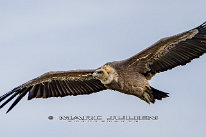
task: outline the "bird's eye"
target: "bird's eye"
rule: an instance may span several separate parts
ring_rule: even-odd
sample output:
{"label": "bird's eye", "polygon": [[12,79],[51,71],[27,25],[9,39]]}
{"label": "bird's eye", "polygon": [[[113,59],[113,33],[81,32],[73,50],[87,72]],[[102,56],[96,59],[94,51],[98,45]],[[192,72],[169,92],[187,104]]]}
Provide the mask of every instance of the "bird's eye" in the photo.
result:
{"label": "bird's eye", "polygon": [[98,74],[103,74],[103,72],[101,71],[99,71]]}

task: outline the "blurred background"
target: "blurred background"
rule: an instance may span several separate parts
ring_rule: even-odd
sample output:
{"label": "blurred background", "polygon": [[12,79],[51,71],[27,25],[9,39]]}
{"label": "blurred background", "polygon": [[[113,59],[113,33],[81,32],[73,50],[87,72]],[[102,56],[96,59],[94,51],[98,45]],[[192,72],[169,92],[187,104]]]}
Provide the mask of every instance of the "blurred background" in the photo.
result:
{"label": "blurred background", "polygon": [[[0,95],[2,95],[23,83],[49,71],[97,68],[109,61],[122,60],[134,55],[162,38],[183,32],[198,26],[206,21],[206,0],[200,0],[191,1],[185,0],[175,0],[171,1],[167,0],[103,0],[30,0],[0,0],[0,7]],[[178,67],[172,70],[162,73],[156,75],[150,82],[152,86],[162,91],[170,93],[170,97],[149,105],[136,97],[109,90],[89,95],[72,97],[27,100],[27,95],[10,113],[6,114],[5,113],[11,103],[0,110],[0,128],[1,136],[16,136],[27,137],[46,136],[53,137],[66,135],[79,137],[82,136],[97,136],[101,137],[110,136],[124,137],[128,135],[132,137],[140,136],[149,137],[171,137],[175,136],[180,137],[184,136],[191,137],[197,136],[204,137],[206,124],[206,111],[205,107],[206,102],[205,98],[206,94],[205,88],[206,74],[206,54],[198,59],[193,61],[184,67]],[[132,116],[137,115],[155,115],[160,118],[155,121],[142,121],[130,123],[129,122],[105,123],[98,122],[96,123],[73,123],[57,120],[60,115],[99,115],[104,116],[117,115],[121,116],[126,115]],[[48,120],[48,116],[54,116],[54,120]]]}

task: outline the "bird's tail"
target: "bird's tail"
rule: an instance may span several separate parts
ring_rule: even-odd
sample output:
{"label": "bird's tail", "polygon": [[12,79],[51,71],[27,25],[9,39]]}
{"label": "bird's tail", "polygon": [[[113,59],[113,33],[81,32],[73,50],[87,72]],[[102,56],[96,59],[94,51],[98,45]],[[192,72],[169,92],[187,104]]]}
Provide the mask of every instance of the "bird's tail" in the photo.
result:
{"label": "bird's tail", "polygon": [[156,98],[158,100],[162,100],[162,98],[170,97],[167,95],[170,93],[163,92],[156,89],[152,87],[149,88],[148,87],[143,95],[144,97],[143,101],[144,100],[148,103],[155,103]]}

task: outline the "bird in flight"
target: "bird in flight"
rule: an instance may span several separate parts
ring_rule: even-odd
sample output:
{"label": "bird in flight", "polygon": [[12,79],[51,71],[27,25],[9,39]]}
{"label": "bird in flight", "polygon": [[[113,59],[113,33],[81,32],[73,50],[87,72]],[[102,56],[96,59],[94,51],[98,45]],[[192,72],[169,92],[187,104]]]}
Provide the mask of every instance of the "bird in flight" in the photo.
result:
{"label": "bird in flight", "polygon": [[184,65],[188,63],[192,60],[201,56],[206,52],[206,22],[201,25],[195,28],[185,32],[169,37],[164,38],[160,40],[154,44],[150,47],[135,55],[127,59],[121,61],[117,61],[109,62],[97,69],[85,70],[61,71],[48,72],[15,88],[9,92],[5,94],[0,97],[0,103],[7,98],[9,98],[0,105],[0,108],[4,107],[6,104],[16,97],[16,98],[12,105],[8,109],[7,114],[28,92],[28,100],[36,98],[62,97],[72,95],[72,96],[95,93],[104,90],[109,89],[118,91],[126,94],[133,95],[148,103],[155,103],[155,100],[162,100],[162,98],[168,97],[168,93],[160,91],[150,86],[148,82],[156,73],[163,72],[173,68],[180,65]]}

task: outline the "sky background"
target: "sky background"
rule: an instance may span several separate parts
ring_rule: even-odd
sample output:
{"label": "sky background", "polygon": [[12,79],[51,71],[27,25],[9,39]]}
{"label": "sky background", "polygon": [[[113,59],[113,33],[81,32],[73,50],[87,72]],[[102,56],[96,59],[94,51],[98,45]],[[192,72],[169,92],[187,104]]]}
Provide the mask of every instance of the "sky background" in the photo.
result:
{"label": "sky background", "polygon": [[[2,95],[23,83],[44,73],[50,71],[97,68],[109,61],[124,59],[134,55],[164,37],[170,36],[196,27],[206,21],[206,0],[154,0],[57,0],[1,0],[0,3],[0,75],[0,95]],[[152,137],[181,137],[183,136],[192,137],[196,136],[201,137],[205,137],[206,117],[205,98],[206,94],[205,90],[206,72],[206,54],[200,58],[191,62],[184,67],[178,67],[172,70],[162,73],[156,75],[150,82],[152,86],[162,91],[170,93],[170,97],[150,105],[133,96],[109,90],[89,95],[81,96],[59,98],[41,99],[34,99],[28,102],[26,95],[10,113],[6,114],[5,113],[11,103],[0,110],[0,128],[1,136],[5,136],[9,137],[14,136],[28,137],[46,136],[50,137],[63,136],[97,136],[101,137],[110,136],[114,136],[123,137],[128,136],[135,137],[137,136]],[[65,115],[100,115],[104,116],[117,115],[128,115],[132,116],[137,115],[156,115],[160,118],[156,121],[141,121],[137,123],[72,123],[58,120],[58,117]],[[54,121],[47,120],[50,115],[54,116]]]}

